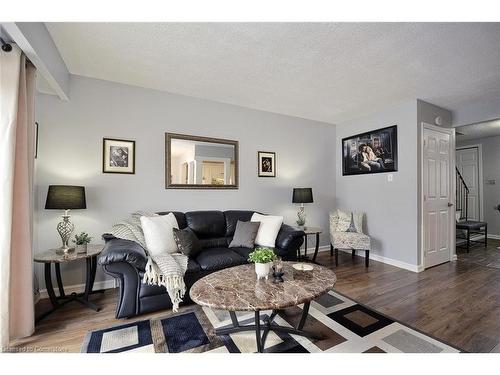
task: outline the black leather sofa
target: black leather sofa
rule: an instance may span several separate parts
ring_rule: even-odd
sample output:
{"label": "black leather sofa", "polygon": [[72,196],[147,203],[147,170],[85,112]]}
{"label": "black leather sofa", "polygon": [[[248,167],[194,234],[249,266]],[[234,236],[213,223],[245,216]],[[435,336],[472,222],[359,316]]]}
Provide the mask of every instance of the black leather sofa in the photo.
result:
{"label": "black leather sofa", "polygon": [[[200,240],[203,250],[193,259],[189,258],[187,271],[184,278],[188,290],[184,298],[183,304],[190,303],[188,289],[199,279],[218,270],[247,263],[248,254],[253,250],[246,248],[228,248],[233,236],[237,221],[250,221],[254,211],[211,211],[173,212],[181,229],[188,227],[192,229]],[[105,246],[99,257],[98,262],[107,274],[111,275],[119,281],[119,297],[116,312],[116,318],[125,318],[172,307],[170,299],[164,287],[153,286],[141,283],[147,259],[144,249],[138,244],[134,242],[117,238],[108,234],[104,234]],[[298,250],[303,242],[303,232],[283,224],[276,240],[275,253],[284,260],[296,260]],[[158,214],[166,214],[169,212],[161,212]]]}

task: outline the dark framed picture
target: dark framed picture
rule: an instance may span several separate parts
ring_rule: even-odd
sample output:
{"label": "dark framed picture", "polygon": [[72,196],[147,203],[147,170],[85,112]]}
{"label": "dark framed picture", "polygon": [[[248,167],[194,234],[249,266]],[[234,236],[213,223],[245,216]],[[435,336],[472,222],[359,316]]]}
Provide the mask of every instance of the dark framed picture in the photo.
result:
{"label": "dark framed picture", "polygon": [[397,131],[397,125],[379,129],[349,137],[342,139],[342,155],[343,175],[352,175],[391,172],[398,171],[398,154]]}
{"label": "dark framed picture", "polygon": [[258,177],[276,177],[276,156],[275,152],[258,151]]}
{"label": "dark framed picture", "polygon": [[135,174],[135,141],[119,139],[103,138],[103,173]]}

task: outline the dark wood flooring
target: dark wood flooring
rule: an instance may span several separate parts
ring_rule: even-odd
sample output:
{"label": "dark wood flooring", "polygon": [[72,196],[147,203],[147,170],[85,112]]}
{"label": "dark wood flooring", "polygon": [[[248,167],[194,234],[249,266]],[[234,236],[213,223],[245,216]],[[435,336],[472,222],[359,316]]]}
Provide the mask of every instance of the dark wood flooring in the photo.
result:
{"label": "dark wood flooring", "polygon": [[[336,290],[378,311],[444,341],[470,352],[488,352],[499,349],[500,337],[500,270],[460,260],[434,267],[418,274],[378,262],[372,260],[369,269],[364,267],[364,259],[360,257],[351,258],[350,254],[341,252],[339,256],[339,267],[335,268],[332,259],[327,251],[318,255],[318,261],[336,271],[338,278]],[[70,304],[46,318],[37,325],[35,334],[28,338],[11,342],[12,346],[24,350],[71,352],[79,352],[85,335],[89,330],[102,328],[137,320],[164,315],[165,311],[145,315],[125,321],[115,319],[114,314],[117,290],[108,290],[102,295],[95,295],[91,298],[103,308],[100,312],[96,313],[77,304]],[[48,308],[48,300],[42,300],[36,306],[37,314]]]}

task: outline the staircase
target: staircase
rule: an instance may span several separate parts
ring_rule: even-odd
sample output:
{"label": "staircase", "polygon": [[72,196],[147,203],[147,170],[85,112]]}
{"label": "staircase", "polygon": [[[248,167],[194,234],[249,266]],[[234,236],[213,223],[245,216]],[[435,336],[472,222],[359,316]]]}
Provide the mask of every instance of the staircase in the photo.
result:
{"label": "staircase", "polygon": [[468,221],[468,205],[469,189],[458,168],[455,166],[456,172],[456,199],[455,203],[456,211],[456,222],[463,221]]}
{"label": "staircase", "polygon": [[[468,220],[468,207],[469,189],[458,168],[456,166],[456,198],[455,202],[456,212],[456,229],[457,238],[465,240],[466,248],[467,252],[469,252],[471,243],[478,243],[484,245],[485,249],[487,246],[487,223],[478,221]],[[484,241],[471,240],[471,235],[484,235]],[[462,237],[457,236],[460,234],[465,235]]]}

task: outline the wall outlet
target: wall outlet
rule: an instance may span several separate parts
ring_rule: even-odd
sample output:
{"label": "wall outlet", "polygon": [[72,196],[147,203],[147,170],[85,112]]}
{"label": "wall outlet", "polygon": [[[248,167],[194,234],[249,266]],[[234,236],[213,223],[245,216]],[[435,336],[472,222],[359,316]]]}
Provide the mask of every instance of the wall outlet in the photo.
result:
{"label": "wall outlet", "polygon": [[387,179],[388,182],[393,182],[393,174],[388,174]]}

